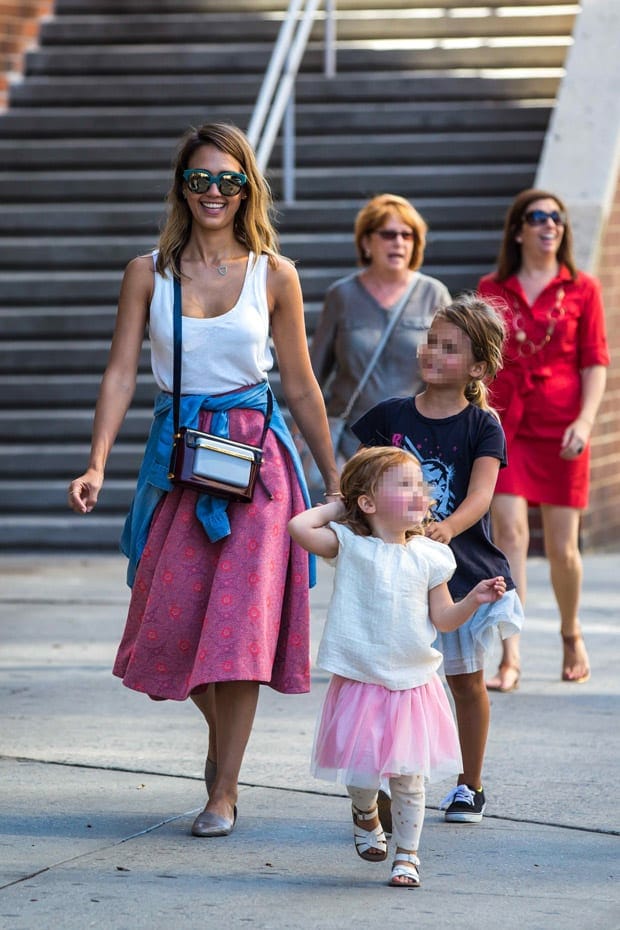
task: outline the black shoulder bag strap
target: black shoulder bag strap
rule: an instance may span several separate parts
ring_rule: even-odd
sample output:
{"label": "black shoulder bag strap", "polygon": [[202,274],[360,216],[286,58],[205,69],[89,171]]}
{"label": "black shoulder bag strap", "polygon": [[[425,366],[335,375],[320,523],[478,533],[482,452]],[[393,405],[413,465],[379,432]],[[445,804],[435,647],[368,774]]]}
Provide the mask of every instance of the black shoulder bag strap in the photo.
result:
{"label": "black shoulder bag strap", "polygon": [[[182,356],[182,296],[180,280],[175,274],[173,281],[173,291],[174,295],[173,308],[173,434],[175,438],[179,435],[180,423],[181,370]],[[260,448],[263,448],[273,411],[273,396],[269,384],[267,390],[267,402],[264,426],[260,441]]]}

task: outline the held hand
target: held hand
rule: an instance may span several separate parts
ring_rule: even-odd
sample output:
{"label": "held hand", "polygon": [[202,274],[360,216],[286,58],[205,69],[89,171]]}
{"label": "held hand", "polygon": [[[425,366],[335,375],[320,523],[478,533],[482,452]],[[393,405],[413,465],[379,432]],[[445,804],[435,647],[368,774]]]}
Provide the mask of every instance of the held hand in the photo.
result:
{"label": "held hand", "polygon": [[425,535],[429,538],[447,545],[451,542],[453,535],[446,520],[442,522],[430,522],[425,528]]}
{"label": "held hand", "polygon": [[71,509],[77,513],[85,514],[92,511],[97,503],[98,495],[103,482],[103,477],[97,472],[93,470],[88,470],[87,472],[72,481],[68,489],[68,504]]}
{"label": "held hand", "polygon": [[492,603],[500,599],[506,593],[506,582],[502,575],[491,579],[485,579],[473,588],[471,594],[479,605],[487,603]]}
{"label": "held hand", "polygon": [[560,449],[560,457],[567,460],[571,460],[579,456],[584,450],[589,438],[591,430],[591,426],[587,420],[578,418],[568,426],[563,436]]}

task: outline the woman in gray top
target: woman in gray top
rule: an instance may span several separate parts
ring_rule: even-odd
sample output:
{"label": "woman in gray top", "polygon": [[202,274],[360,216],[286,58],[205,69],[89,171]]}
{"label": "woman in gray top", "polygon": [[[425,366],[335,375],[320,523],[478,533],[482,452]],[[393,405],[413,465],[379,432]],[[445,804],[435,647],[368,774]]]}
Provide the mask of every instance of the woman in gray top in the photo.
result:
{"label": "woman in gray top", "polygon": [[[398,395],[413,395],[421,389],[417,358],[417,347],[424,340],[434,312],[450,302],[450,293],[441,282],[417,271],[423,262],[427,225],[409,201],[397,195],[385,194],[372,198],[359,212],[355,220],[354,235],[360,270],[337,281],[329,288],[310,349],[313,369],[325,396],[328,414],[341,415],[362,377],[392,313],[406,297],[406,306],[349,416],[350,423],[381,400]],[[341,443],[341,452],[348,458],[360,444],[357,438],[347,429]]]}

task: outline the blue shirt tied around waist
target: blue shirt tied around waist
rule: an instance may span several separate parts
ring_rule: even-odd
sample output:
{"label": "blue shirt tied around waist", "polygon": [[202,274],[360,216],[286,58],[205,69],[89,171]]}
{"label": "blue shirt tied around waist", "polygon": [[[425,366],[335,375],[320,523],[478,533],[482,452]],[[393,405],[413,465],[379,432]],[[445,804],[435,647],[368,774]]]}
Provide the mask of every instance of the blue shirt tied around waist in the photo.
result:
{"label": "blue shirt tied around waist", "polygon": [[[121,535],[120,549],[128,557],[127,584],[133,586],[138,563],[143,553],[155,508],[164,494],[172,490],[174,486],[168,478],[173,439],[173,395],[161,391],[155,398],[153,419],[137,481],[136,492]],[[264,381],[245,390],[222,395],[187,394],[181,396],[180,422],[190,428],[198,428],[200,411],[205,410],[214,411],[209,431],[220,437],[229,437],[228,410],[235,408],[261,409],[265,413],[268,382]],[[216,542],[230,534],[231,530],[227,513],[228,501],[203,493],[197,495],[196,515],[211,542]],[[291,455],[307,508],[311,503],[300,459],[275,397],[270,427]],[[310,587],[316,583],[316,564],[314,556],[310,556]]]}

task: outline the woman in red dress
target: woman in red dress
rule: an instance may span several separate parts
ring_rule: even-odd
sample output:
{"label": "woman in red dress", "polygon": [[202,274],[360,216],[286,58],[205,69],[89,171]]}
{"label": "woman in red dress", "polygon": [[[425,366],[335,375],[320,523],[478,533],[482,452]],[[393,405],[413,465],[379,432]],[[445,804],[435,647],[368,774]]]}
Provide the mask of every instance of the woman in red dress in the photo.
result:
{"label": "woman in red dress", "polygon": [[[508,333],[502,369],[492,385],[492,401],[501,417],[507,440],[508,466],[500,472],[491,509],[494,541],[507,555],[520,598],[526,603],[526,564],[529,541],[528,505],[540,505],[545,551],[549,560],[551,580],[560,613],[563,645],[562,680],[580,684],[590,678],[590,666],[578,618],[582,573],[579,545],[579,518],[588,501],[590,435],[604,390],[609,359],[599,281],[576,269],[572,253],[572,234],[566,208],[558,196],[542,190],[529,189],[518,194],[507,213],[497,271],[480,279],[478,290],[486,298],[495,298],[506,319]],[[486,684],[490,690],[511,691],[518,686],[520,674],[519,635],[503,640],[503,654],[497,675]]]}

